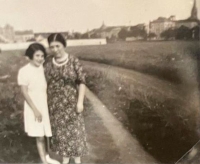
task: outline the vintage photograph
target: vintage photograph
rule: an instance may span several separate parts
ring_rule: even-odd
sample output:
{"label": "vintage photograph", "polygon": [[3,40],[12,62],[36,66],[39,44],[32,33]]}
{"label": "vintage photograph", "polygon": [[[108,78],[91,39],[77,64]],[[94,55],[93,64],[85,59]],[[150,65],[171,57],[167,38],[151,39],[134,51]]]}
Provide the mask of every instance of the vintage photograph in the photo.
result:
{"label": "vintage photograph", "polygon": [[200,164],[200,12],[200,0],[0,0],[0,151],[0,163],[78,164],[82,163],[117,164]]}

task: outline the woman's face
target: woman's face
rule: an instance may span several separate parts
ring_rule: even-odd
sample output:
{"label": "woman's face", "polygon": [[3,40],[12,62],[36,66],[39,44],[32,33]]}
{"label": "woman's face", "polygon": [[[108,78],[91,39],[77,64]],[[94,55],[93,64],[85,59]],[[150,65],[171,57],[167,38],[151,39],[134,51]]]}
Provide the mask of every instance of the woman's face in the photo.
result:
{"label": "woman's face", "polygon": [[31,61],[32,64],[38,67],[42,65],[44,62],[44,54],[41,50],[37,50],[33,55],[33,59]]}
{"label": "woman's face", "polygon": [[56,41],[54,41],[50,43],[50,49],[53,53],[56,58],[64,57],[62,56],[65,55],[65,49],[64,45],[60,42]]}

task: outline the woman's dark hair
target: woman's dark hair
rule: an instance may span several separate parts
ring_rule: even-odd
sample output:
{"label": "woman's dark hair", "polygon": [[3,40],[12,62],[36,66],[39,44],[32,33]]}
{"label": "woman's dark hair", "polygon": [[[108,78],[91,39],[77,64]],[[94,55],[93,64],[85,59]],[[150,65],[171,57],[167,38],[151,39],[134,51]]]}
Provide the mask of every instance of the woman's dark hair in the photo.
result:
{"label": "woman's dark hair", "polygon": [[58,33],[55,33],[51,34],[48,38],[48,44],[50,45],[51,42],[57,41],[63,44],[64,47],[66,47],[66,41],[62,34]]}
{"label": "woman's dark hair", "polygon": [[34,53],[39,50],[41,50],[44,54],[44,58],[46,58],[47,54],[45,49],[43,45],[38,43],[33,43],[30,45],[29,46],[26,51],[25,54],[25,56],[30,57],[28,58],[32,60],[33,58]]}

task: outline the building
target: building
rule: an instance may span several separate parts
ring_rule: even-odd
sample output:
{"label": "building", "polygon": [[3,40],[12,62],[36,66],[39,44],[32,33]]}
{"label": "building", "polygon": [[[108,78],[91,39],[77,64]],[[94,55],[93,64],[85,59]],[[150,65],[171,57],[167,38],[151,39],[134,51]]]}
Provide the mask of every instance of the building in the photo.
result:
{"label": "building", "polygon": [[200,25],[200,22],[197,15],[197,11],[196,0],[194,0],[194,3],[192,8],[190,17],[184,20],[176,20],[175,16],[171,16],[168,18],[163,17],[159,17],[159,18],[149,23],[149,34],[152,33],[156,34],[156,38],[158,39],[162,39],[160,35],[163,32],[171,28],[172,29],[177,29],[181,27],[182,26],[184,26],[190,29],[191,29],[199,25]]}
{"label": "building", "polygon": [[0,35],[0,43],[9,43],[9,40],[7,39],[2,35]]}
{"label": "building", "polygon": [[160,17],[157,19],[149,23],[149,33],[154,33],[156,35],[157,39],[161,39],[160,34],[164,31],[170,28],[175,28],[176,24],[176,23],[175,19],[176,20],[175,16],[170,16],[169,18],[161,17]]}
{"label": "building", "polygon": [[15,38],[15,34],[14,29],[11,25],[8,24],[3,27],[0,27],[0,35],[1,41],[6,43],[9,42],[14,42]]}
{"label": "building", "polygon": [[200,22],[198,18],[198,13],[196,4],[196,0],[194,0],[194,4],[192,9],[191,11],[191,15],[188,19],[176,21],[176,28],[178,28],[182,26],[184,26],[190,28],[190,29],[196,27],[194,26],[198,26],[200,23]]}
{"label": "building", "polygon": [[88,32],[89,38],[106,38],[111,39],[113,37],[118,38],[118,34],[122,28],[127,28],[127,29],[130,27],[122,26],[106,26],[104,23],[104,21],[102,25],[100,28],[96,29],[94,29]]}
{"label": "building", "polygon": [[185,19],[187,20],[182,20],[176,21],[176,26],[174,27],[179,28],[182,26],[184,26],[190,28],[190,29],[195,27],[199,25],[200,21],[199,23],[199,20],[191,19]]}
{"label": "building", "polygon": [[145,24],[139,24],[132,26],[106,26],[104,23],[104,21],[100,27],[101,28],[94,29],[88,32],[87,31],[88,37],[89,38],[105,38],[112,42],[116,41],[120,36],[119,37],[119,32],[123,30],[124,34],[121,34],[126,38],[123,38],[127,41],[144,40],[142,39],[146,38],[147,31],[149,31],[149,26]]}
{"label": "building", "polygon": [[3,27],[0,27],[0,42],[6,43],[21,42],[25,42],[29,40],[30,39],[34,38],[34,34],[32,30],[20,31],[15,31],[13,27],[10,25],[8,24]]}
{"label": "building", "polygon": [[[50,34],[54,33],[56,32],[36,32],[38,33],[34,33],[34,37],[36,41],[41,41],[47,39]],[[55,33],[59,33],[62,34],[66,39],[67,37],[69,32],[57,32]]]}
{"label": "building", "polygon": [[24,31],[16,31],[15,34],[15,42],[26,42],[34,38],[34,34],[32,30],[28,30]]}

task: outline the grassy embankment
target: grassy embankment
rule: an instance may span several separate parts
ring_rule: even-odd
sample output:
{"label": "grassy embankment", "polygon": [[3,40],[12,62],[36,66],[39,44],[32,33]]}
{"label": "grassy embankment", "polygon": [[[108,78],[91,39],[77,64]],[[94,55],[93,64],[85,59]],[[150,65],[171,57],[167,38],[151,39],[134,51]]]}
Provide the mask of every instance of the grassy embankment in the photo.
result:
{"label": "grassy embankment", "polygon": [[106,70],[102,72],[98,72],[93,69],[88,69],[89,78],[88,81],[90,90],[93,90],[112,112],[138,139],[147,151],[162,162],[174,162],[180,158],[198,139],[196,130],[197,126],[196,125],[198,118],[198,87],[199,53],[200,48],[198,42],[153,42],[149,43],[136,43],[114,44],[98,47],[81,47],[77,49],[69,48],[71,52],[83,59],[122,67],[135,70],[146,73],[167,81],[177,89],[179,98],[168,98],[156,96],[156,93],[148,93],[144,90],[130,90],[130,81],[108,78],[106,78],[107,75]]}

